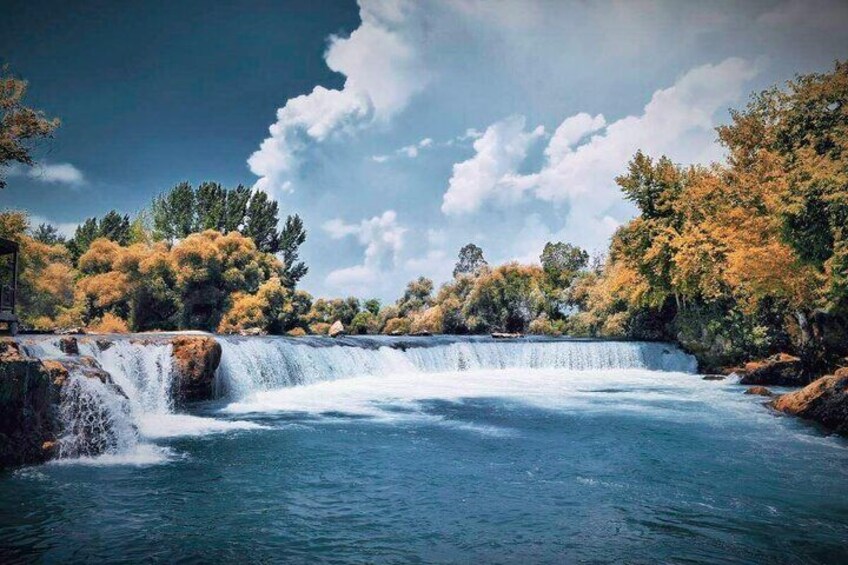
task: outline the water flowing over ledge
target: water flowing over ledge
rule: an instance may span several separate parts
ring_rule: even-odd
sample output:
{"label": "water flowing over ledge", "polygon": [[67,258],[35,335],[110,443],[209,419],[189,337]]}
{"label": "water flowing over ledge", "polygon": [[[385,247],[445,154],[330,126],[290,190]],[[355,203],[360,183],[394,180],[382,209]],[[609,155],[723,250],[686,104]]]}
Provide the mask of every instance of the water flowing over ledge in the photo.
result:
{"label": "water flowing over ledge", "polygon": [[[177,365],[176,336],[165,334],[68,338],[50,336],[22,338],[20,345],[28,357],[61,362],[68,375],[58,387],[56,451],[54,458],[94,464],[157,462],[167,458],[169,450],[156,444],[158,440],[264,427],[253,422],[232,419],[238,404],[254,397],[307,385],[366,377],[376,380],[373,386],[399,386],[389,380],[402,374],[405,385],[425,392],[426,375],[438,375],[443,387],[450,388],[452,380],[462,379],[461,373],[479,374],[502,370],[504,379],[515,381],[508,371],[526,371],[527,376],[542,370],[566,380],[577,372],[639,369],[645,371],[692,373],[698,369],[695,359],[669,344],[659,343],[530,338],[499,340],[486,337],[435,336],[431,337],[357,337],[329,338],[245,337],[215,336],[221,348],[220,365],[209,373],[209,390],[216,398],[230,403],[228,408],[205,417],[180,412],[179,392],[181,375]],[[193,336],[197,339],[215,345],[208,336]],[[309,396],[314,393],[306,388],[297,394]],[[309,404],[309,398],[294,403]],[[189,354],[199,358],[198,349]]]}
{"label": "water flowing over ledge", "polygon": [[418,338],[366,337],[326,338],[253,338],[218,337],[224,351],[217,379],[218,395],[235,400],[256,392],[357,376],[375,376],[396,374],[515,369],[603,370],[616,369],[639,369],[693,373],[697,371],[697,360],[672,345],[663,343],[528,338],[505,340],[477,337],[435,336]]}

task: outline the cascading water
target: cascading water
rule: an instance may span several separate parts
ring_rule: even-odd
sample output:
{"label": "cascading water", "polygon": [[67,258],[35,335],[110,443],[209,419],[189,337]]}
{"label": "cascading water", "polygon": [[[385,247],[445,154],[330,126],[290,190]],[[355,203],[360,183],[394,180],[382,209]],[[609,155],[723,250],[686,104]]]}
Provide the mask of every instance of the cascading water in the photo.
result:
{"label": "cascading water", "polygon": [[239,399],[256,392],[357,376],[375,376],[399,374],[518,369],[556,369],[567,371],[622,369],[640,369],[662,371],[695,372],[698,364],[693,357],[670,345],[661,343],[538,339],[503,341],[480,338],[433,337],[410,340],[383,338],[346,338],[335,341],[326,338],[296,339],[278,338],[252,339],[220,337],[223,353],[218,381],[219,395]]}
{"label": "cascading water", "polygon": [[[506,341],[475,337],[438,336],[422,338],[356,337],[338,338],[218,337],[223,353],[216,381],[217,396],[230,402],[221,414],[286,410],[334,413],[334,402],[347,406],[348,412],[383,417],[377,397],[389,396],[416,412],[415,403],[427,398],[445,398],[492,394],[510,394],[533,389],[546,379],[553,388],[567,381],[572,388],[590,373],[589,382],[596,382],[601,371],[696,372],[696,360],[669,344],[533,338]],[[174,400],[173,347],[167,338],[114,337],[104,341],[79,340],[79,355],[93,359],[108,375],[108,380],[86,374],[83,366],[72,372],[62,393],[61,414],[64,432],[58,449],[62,458],[82,457],[102,453],[114,456],[156,447],[148,442],[175,437],[263,427],[255,423],[177,413]],[[30,355],[44,358],[66,358],[58,340],[50,338],[27,344]]]}
{"label": "cascading water", "polygon": [[82,370],[71,370],[67,383],[62,387],[60,410],[60,418],[64,432],[58,442],[59,455],[61,459],[84,457],[103,454],[115,454],[129,451],[136,447],[139,441],[138,432],[132,421],[132,411],[128,399],[118,392],[112,384],[102,382],[98,377],[86,375]]}

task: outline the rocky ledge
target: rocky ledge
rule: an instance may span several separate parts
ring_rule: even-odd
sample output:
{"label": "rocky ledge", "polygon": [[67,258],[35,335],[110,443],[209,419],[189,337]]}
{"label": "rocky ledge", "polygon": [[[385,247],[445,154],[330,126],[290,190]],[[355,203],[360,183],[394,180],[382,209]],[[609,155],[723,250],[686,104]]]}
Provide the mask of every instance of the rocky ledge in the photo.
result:
{"label": "rocky ledge", "polygon": [[828,429],[843,435],[848,435],[848,368],[841,368],[832,375],[822,377],[800,390],[782,395],[774,400],[769,404],[776,410],[816,422]]}
{"label": "rocky ledge", "polygon": [[780,353],[760,361],[754,361],[747,363],[742,367],[731,368],[727,370],[740,376],[739,384],[746,385],[771,386],[804,386],[810,382],[810,376],[804,371],[801,360],[797,357],[783,353]]}
{"label": "rocky ledge", "polygon": [[[84,340],[91,340],[103,351],[114,344],[114,338],[89,336],[62,336],[56,343],[65,356],[55,360],[30,357],[18,341],[10,338],[0,339],[0,469],[22,465],[40,463],[59,455],[59,439],[63,433],[60,415],[63,388],[68,382],[70,372],[89,378],[95,378],[112,387],[120,394],[125,395],[108,373],[102,369],[94,358],[80,355],[80,344]],[[195,401],[213,399],[215,374],[221,359],[221,346],[213,337],[204,335],[180,335],[172,336],[139,337],[135,339],[160,343],[169,341],[173,345],[174,396],[180,401]],[[85,454],[96,455],[96,448]]]}
{"label": "rocky ledge", "polygon": [[215,374],[221,360],[222,352],[221,345],[211,336],[179,336],[172,339],[176,389],[176,398],[182,401],[191,401],[208,400],[214,398],[214,388]]}

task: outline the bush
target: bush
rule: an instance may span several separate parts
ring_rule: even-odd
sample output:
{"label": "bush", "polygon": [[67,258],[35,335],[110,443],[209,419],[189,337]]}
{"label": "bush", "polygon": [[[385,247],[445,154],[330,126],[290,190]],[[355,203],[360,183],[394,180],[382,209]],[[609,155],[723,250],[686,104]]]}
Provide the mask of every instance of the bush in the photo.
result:
{"label": "bush", "polygon": [[109,312],[107,312],[93,324],[88,326],[86,330],[91,333],[128,333],[129,329],[125,320]]}
{"label": "bush", "polygon": [[409,334],[411,327],[411,323],[409,319],[396,317],[398,318],[392,318],[387,321],[383,329],[383,333],[388,335],[397,334]]}
{"label": "bush", "polygon": [[379,322],[376,315],[369,311],[362,311],[355,316],[348,328],[349,333],[354,335],[375,334],[379,332]]}

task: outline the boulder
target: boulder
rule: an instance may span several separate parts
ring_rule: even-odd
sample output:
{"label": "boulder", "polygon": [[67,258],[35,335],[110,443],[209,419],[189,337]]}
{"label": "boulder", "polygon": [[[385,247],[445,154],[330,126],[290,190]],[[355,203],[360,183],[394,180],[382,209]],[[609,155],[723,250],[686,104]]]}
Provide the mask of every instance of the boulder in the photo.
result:
{"label": "boulder", "polygon": [[72,327],[60,329],[55,332],[58,335],[81,335],[86,334],[85,328],[80,327]]}
{"label": "boulder", "polygon": [[743,394],[750,395],[755,395],[769,397],[773,396],[772,392],[768,388],[761,386],[752,386],[747,389]]}
{"label": "boulder", "polygon": [[267,332],[259,328],[253,327],[255,328],[250,328],[244,329],[239,331],[239,335],[244,336],[256,336],[267,335]]}
{"label": "boulder", "polygon": [[843,435],[848,435],[848,368],[841,368],[832,375],[822,377],[800,390],[780,396],[769,404],[776,410],[816,422],[829,429]]}
{"label": "boulder", "polygon": [[709,374],[702,377],[703,380],[710,381],[720,381],[725,379],[727,377],[724,375]]}
{"label": "boulder", "polygon": [[345,334],[345,330],[344,326],[341,321],[337,320],[329,327],[328,334],[331,337],[336,337],[341,336]]}
{"label": "boulder", "polygon": [[207,400],[213,398],[215,373],[220,363],[222,352],[220,344],[212,336],[178,336],[171,340],[173,348],[173,366],[175,378],[176,398],[181,401],[188,401]]}
{"label": "boulder", "polygon": [[59,347],[61,351],[67,355],[79,355],[79,348],[78,343],[76,337],[67,336],[60,338],[59,343]]}
{"label": "boulder", "polygon": [[739,383],[745,385],[797,386],[803,386],[809,383],[810,379],[804,370],[800,358],[782,353],[780,353],[761,361],[750,362],[736,372],[742,376]]}
{"label": "boulder", "polygon": [[45,462],[54,455],[56,440],[60,431],[60,425],[58,408],[60,388],[68,373],[59,363],[53,362],[46,364],[24,355],[16,342],[3,340],[0,344],[0,468]]}

